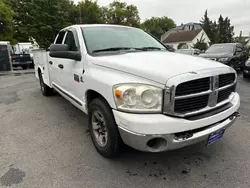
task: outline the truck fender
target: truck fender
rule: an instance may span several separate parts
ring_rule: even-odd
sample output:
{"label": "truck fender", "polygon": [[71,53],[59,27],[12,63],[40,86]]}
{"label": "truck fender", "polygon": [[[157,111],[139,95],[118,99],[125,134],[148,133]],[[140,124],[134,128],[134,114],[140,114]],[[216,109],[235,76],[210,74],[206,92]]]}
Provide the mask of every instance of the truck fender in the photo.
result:
{"label": "truck fender", "polygon": [[36,68],[35,74],[37,79],[39,79],[39,74],[40,72],[44,80],[44,70],[42,66],[40,65],[39,64]]}

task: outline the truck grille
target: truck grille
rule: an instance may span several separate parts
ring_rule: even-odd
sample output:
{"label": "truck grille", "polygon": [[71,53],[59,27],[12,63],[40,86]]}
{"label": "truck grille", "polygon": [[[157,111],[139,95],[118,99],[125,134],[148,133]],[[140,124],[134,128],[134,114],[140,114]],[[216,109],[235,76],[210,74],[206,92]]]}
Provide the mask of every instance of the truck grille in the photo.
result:
{"label": "truck grille", "polygon": [[196,80],[189,81],[178,85],[176,89],[176,93],[175,96],[179,96],[192,94],[193,93],[197,93],[209,90],[210,86],[210,77],[206,77],[208,78],[204,78]]}
{"label": "truck grille", "polygon": [[195,110],[198,110],[206,107],[208,103],[209,95],[202,95],[204,96],[200,96],[191,98],[176,100],[175,103],[175,112],[179,113],[183,113]]}
{"label": "truck grille", "polygon": [[235,74],[231,73],[227,74],[219,75],[219,87],[223,87],[232,83],[235,81],[235,76],[236,78]]}
{"label": "truck grille", "polygon": [[235,92],[236,88],[235,86],[236,85],[232,86],[226,89],[219,91],[218,96],[217,103],[219,103],[227,99],[228,99],[232,92]]}
{"label": "truck grille", "polygon": [[[165,102],[164,107],[164,113],[181,117],[184,117],[206,112],[218,107],[227,103],[226,99],[228,99],[232,92],[235,92],[236,86],[236,75],[233,73],[226,73],[228,74],[214,75],[216,76],[207,77],[195,80],[188,81],[180,84],[175,87],[175,90],[166,93],[166,98],[169,103]],[[168,94],[171,93],[171,95]]]}

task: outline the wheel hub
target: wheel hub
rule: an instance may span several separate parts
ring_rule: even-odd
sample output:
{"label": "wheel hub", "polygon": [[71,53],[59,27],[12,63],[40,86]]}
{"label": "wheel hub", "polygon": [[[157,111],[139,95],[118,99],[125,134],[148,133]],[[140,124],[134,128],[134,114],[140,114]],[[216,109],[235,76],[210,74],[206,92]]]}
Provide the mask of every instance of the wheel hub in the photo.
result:
{"label": "wheel hub", "polygon": [[106,122],[103,116],[99,111],[95,111],[92,115],[92,129],[94,137],[96,141],[101,147],[105,147],[107,143],[108,136],[106,126]]}

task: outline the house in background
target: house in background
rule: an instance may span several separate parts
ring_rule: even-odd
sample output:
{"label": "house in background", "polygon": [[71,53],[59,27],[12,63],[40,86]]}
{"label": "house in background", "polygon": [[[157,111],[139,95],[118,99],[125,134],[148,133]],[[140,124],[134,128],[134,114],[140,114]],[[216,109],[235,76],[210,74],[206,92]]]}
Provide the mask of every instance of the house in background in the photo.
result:
{"label": "house in background", "polygon": [[199,40],[203,39],[203,40],[209,47],[210,42],[211,42],[209,38],[199,23],[187,23],[189,24],[185,24],[172,29],[165,33],[161,36],[161,42],[174,48],[174,49],[178,49],[178,47],[184,49],[191,49]]}

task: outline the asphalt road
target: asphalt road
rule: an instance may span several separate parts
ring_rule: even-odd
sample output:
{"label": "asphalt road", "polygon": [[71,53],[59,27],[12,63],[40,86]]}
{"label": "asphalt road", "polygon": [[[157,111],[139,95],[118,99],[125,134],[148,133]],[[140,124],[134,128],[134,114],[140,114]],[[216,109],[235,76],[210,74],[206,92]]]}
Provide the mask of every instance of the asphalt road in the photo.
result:
{"label": "asphalt road", "polygon": [[20,75],[0,76],[0,187],[41,188],[116,188],[177,187],[181,188],[192,187],[209,187],[246,188],[250,187],[250,100],[250,81],[243,80],[242,76],[239,76],[238,90],[241,96],[241,116],[233,126],[227,130],[222,140],[208,147],[200,144],[179,150],[157,154],[140,152],[129,148],[117,159],[109,160],[102,157],[98,154],[93,146],[88,132],[86,116],[63,98],[58,95],[47,98],[41,95],[37,81],[32,73],[28,75]]}

